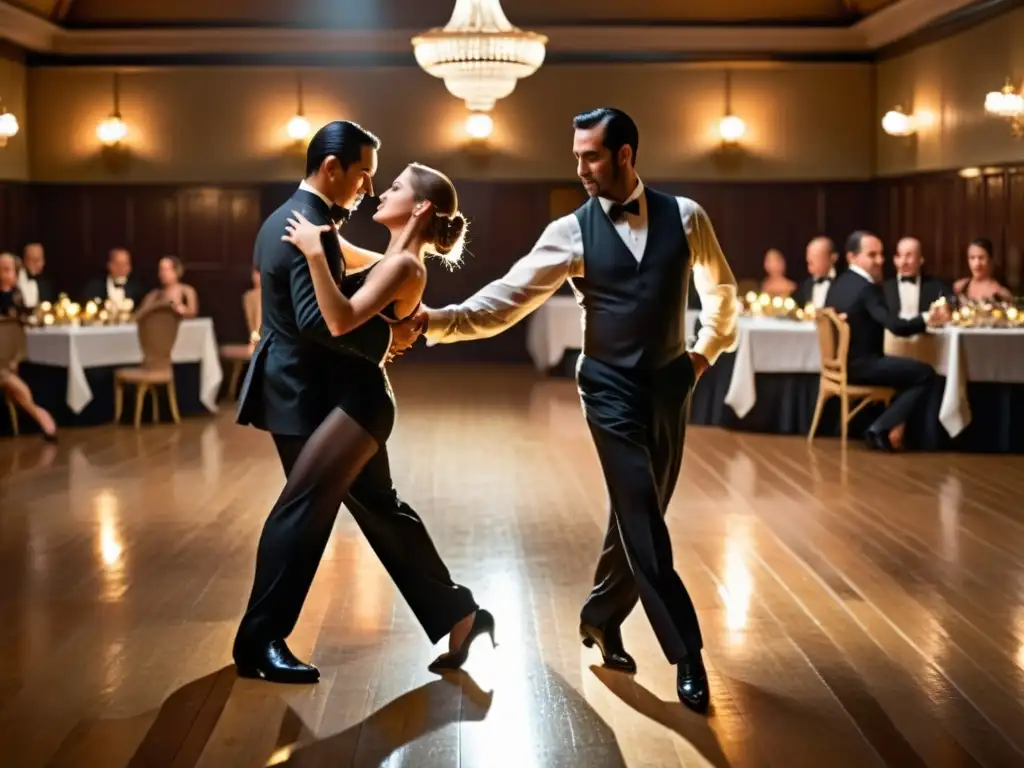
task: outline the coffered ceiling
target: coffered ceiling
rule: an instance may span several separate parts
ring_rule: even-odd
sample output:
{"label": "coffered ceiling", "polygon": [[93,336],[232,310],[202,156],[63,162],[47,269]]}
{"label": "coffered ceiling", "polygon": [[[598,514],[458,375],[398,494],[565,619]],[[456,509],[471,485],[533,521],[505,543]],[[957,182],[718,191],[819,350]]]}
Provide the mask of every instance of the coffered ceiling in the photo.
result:
{"label": "coffered ceiling", "polygon": [[[431,27],[444,24],[451,12],[454,0],[171,0],[160,2],[153,0],[11,0],[14,4],[70,27],[221,26],[320,26],[370,29]],[[896,0],[648,0],[638,3],[609,0],[506,0],[503,5],[512,22],[520,26],[536,26],[593,24],[614,25],[662,22],[673,24],[711,23],[736,24],[851,24],[891,4]]]}

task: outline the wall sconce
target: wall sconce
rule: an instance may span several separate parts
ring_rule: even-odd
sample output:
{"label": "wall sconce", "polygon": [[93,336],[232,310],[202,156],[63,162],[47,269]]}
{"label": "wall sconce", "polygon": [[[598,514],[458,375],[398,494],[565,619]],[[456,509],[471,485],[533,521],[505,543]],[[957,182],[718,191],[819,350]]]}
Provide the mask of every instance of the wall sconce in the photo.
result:
{"label": "wall sconce", "polygon": [[479,141],[487,139],[491,134],[493,130],[493,119],[487,114],[483,112],[471,112],[466,120],[465,127],[466,132],[470,138]]}
{"label": "wall sconce", "polygon": [[731,104],[731,72],[727,70],[725,74],[725,114],[719,122],[718,133],[724,145],[734,145],[740,142],[746,131],[745,121],[732,113]]}
{"label": "wall sconce", "polygon": [[903,110],[901,106],[897,106],[885,114],[882,119],[881,124],[884,131],[889,135],[899,137],[903,137],[910,136],[916,133],[918,129],[918,121],[915,115],[907,115]]}
{"label": "wall sconce", "polygon": [[296,115],[291,118],[287,126],[287,132],[289,136],[294,142],[299,143],[305,142],[308,138],[311,131],[311,126],[304,114],[302,73],[298,71],[297,76],[297,110]]}
{"label": "wall sconce", "polygon": [[999,91],[990,92],[986,95],[984,106],[986,113],[1006,119],[1010,121],[1012,135],[1016,138],[1024,137],[1024,95],[1012,83],[1008,77],[1003,88]]}
{"label": "wall sconce", "polygon": [[19,129],[19,125],[16,116],[8,111],[0,100],[0,148],[5,147],[10,139],[18,133]]}
{"label": "wall sconce", "polygon": [[120,96],[119,85],[119,76],[116,71],[113,76],[113,112],[97,126],[97,137],[105,147],[115,147],[126,137],[128,129],[121,117],[119,107]]}

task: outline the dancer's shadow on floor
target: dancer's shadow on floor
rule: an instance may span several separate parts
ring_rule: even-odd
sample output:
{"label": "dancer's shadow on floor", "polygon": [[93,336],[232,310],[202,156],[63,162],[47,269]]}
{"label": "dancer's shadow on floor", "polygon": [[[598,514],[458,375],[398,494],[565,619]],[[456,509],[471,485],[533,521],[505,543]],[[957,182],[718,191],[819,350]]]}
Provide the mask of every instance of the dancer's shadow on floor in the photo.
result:
{"label": "dancer's shadow on floor", "polygon": [[596,665],[591,665],[590,670],[612,693],[637,712],[681,736],[710,763],[719,768],[727,768],[732,764],[723,751],[709,718],[713,716],[713,701],[708,715],[700,715],[689,710],[677,699],[669,701],[663,700],[640,684],[631,676]]}
{"label": "dancer's shadow on floor", "polygon": [[[377,766],[386,764],[390,756],[404,749],[419,739],[454,723],[482,721],[488,716],[494,696],[494,691],[483,691],[467,672],[453,672],[444,677],[402,694],[354,725],[339,733],[296,748],[285,762],[278,764],[290,766],[341,766],[356,765]],[[285,722],[282,727],[279,746],[309,740],[310,734],[289,732]]]}

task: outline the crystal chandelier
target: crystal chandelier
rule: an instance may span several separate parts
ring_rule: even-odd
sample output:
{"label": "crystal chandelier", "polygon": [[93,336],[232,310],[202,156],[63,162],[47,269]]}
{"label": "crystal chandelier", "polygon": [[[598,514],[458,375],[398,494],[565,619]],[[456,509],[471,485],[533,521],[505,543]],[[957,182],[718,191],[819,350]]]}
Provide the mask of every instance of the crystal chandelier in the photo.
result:
{"label": "crystal chandelier", "polygon": [[533,75],[544,61],[547,38],[543,35],[523,31],[510,23],[501,7],[500,0],[456,0],[452,16],[445,27],[432,29],[412,39],[416,61],[428,74],[442,79],[451,94],[465,101],[469,109],[477,112],[490,110],[497,100],[512,94],[518,80]]}

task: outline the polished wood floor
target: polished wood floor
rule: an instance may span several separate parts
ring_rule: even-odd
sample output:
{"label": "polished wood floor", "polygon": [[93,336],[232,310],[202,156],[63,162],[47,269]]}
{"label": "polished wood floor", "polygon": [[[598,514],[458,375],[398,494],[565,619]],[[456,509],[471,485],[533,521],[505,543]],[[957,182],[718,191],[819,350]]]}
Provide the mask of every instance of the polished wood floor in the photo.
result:
{"label": "polished wood floor", "polygon": [[268,436],[233,425],[232,414],[156,427],[64,431],[58,447],[30,438],[0,440],[0,764],[7,766],[214,767],[295,766],[582,766],[1020,766],[1024,752],[1024,459],[1008,457],[940,455],[887,456],[821,439],[809,450],[803,440],[692,428],[670,516],[676,562],[702,616],[714,709],[706,718],[685,711],[675,698],[673,669],[664,662],[641,609],[633,612],[623,632],[641,668],[635,678],[601,670],[598,654],[581,648],[575,631],[606,521],[605,491],[570,382],[543,380],[520,368],[428,368],[398,364],[393,375],[401,407],[391,455],[399,491],[425,518],[451,569],[497,616],[499,648],[477,643],[464,676],[439,680],[425,669],[435,654],[351,520],[343,512],[291,645],[320,665],[324,679],[314,687],[286,687],[235,678],[229,655],[233,631],[247,596],[257,535],[283,480]]}

